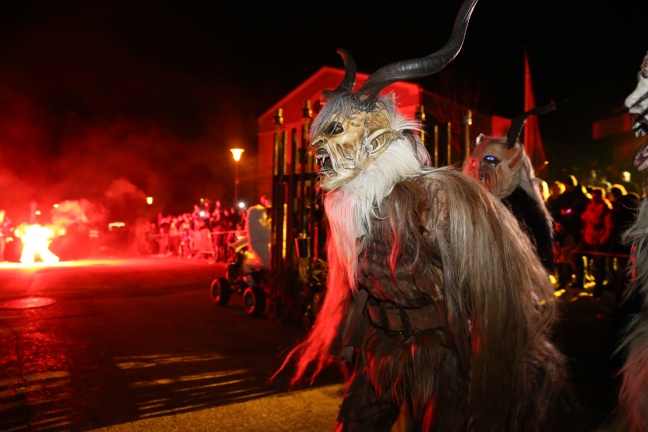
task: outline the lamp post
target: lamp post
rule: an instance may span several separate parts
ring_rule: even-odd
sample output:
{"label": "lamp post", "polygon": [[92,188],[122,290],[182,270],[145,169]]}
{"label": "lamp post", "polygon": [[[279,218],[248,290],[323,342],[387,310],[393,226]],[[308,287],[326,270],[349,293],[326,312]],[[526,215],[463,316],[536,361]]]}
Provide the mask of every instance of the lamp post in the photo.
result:
{"label": "lamp post", "polygon": [[235,202],[238,202],[238,163],[241,158],[241,156],[244,151],[244,149],[236,148],[230,149],[232,153],[235,163],[235,185],[234,194]]}

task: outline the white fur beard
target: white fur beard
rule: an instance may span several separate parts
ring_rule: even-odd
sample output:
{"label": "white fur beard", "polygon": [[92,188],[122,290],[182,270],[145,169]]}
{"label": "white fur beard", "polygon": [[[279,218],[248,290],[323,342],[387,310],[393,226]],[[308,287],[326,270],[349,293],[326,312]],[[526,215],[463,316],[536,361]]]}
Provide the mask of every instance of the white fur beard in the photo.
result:
{"label": "white fur beard", "polygon": [[359,252],[359,239],[365,234],[365,230],[360,222],[359,218],[356,214],[358,206],[358,198],[352,193],[348,193],[344,190],[335,190],[327,194],[324,200],[324,204],[330,227],[329,248],[331,247],[331,242],[342,268],[350,274],[347,275],[352,288],[355,288],[355,277],[350,277],[355,274],[357,261],[356,258]]}
{"label": "white fur beard", "polygon": [[382,212],[381,205],[383,200],[392,190],[394,185],[408,177],[422,174],[421,164],[411,145],[408,141],[402,139],[396,141],[366,169],[352,181],[336,190],[330,191],[325,195],[324,204],[331,231],[331,238],[328,240],[333,242],[341,265],[349,272],[348,279],[355,290],[357,259],[363,250],[366,239],[371,235],[371,217],[381,217]]}

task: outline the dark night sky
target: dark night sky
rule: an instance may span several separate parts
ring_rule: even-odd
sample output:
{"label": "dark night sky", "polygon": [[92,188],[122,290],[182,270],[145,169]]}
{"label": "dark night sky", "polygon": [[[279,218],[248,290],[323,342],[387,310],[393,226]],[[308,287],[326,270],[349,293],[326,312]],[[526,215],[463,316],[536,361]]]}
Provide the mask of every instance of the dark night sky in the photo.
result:
{"label": "dark night sky", "polygon": [[[101,201],[109,188],[114,196],[123,193],[161,196],[170,212],[188,211],[198,197],[227,198],[231,195],[233,164],[228,148],[241,145],[253,154],[256,141],[256,118],[324,65],[342,67],[336,49],[343,46],[353,54],[360,72],[369,73],[390,62],[424,56],[440,48],[448,38],[460,2],[456,0],[422,1],[320,1],[302,2],[238,1],[101,1],[3,0],[0,4],[0,189],[0,207],[23,209],[30,200],[42,202],[84,198]],[[536,1],[482,0],[476,6],[464,47],[455,61],[441,73],[418,81],[429,91],[449,77],[479,89],[481,108],[508,118],[523,112],[523,48],[527,48],[537,104],[570,99],[559,110],[540,119],[540,129],[550,163],[557,165],[565,147],[587,159],[591,122],[618,110],[636,82],[636,73],[648,46],[644,32],[648,18],[648,3],[644,0],[591,1],[553,0]]]}

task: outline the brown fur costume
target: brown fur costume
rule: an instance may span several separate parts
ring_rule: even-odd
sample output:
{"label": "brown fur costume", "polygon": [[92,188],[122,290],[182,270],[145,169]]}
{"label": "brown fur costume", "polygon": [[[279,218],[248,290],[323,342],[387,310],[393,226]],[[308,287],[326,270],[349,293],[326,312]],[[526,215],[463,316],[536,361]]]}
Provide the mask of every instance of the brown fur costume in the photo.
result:
{"label": "brown fur costume", "polygon": [[[629,270],[632,281],[625,294],[623,307],[629,311],[630,322],[623,337],[623,341],[619,348],[626,356],[625,362],[621,369],[622,383],[619,395],[618,409],[608,429],[609,431],[640,432],[648,432],[648,201],[644,197],[634,223],[623,235],[625,242],[633,245],[631,264]],[[637,79],[637,86],[624,102],[630,116],[636,137],[648,135],[648,53],[643,59]],[[648,170],[648,140],[645,140],[634,155],[633,162],[636,169],[645,174]],[[643,184],[644,195],[648,189],[648,179]]]}
{"label": "brown fur costume", "polygon": [[[353,399],[385,399],[385,407],[406,405],[425,430],[531,431],[542,430],[563,378],[563,359],[548,340],[555,314],[552,286],[529,241],[508,209],[474,180],[452,170],[419,168],[419,172],[390,185],[391,192],[370,204],[381,210],[362,227],[365,232],[356,237],[353,226],[362,225],[364,191],[361,184],[327,193],[324,201],[332,230],[328,246],[329,272],[328,289],[323,308],[308,339],[291,353],[300,357],[294,383],[303,377],[312,361],[316,364],[316,374],[359,335],[359,359],[346,396],[351,402],[343,404],[342,410],[358,411]],[[441,327],[399,334],[373,325],[365,308],[363,292],[385,307],[415,309],[438,304]],[[355,394],[359,386],[370,394]]]}
{"label": "brown fur costume", "polygon": [[623,378],[619,398],[619,403],[621,414],[615,429],[631,432],[648,432],[648,299],[648,202],[644,199],[641,203],[636,221],[624,235],[625,239],[634,245],[634,249],[631,268],[634,279],[623,301],[636,303],[638,307],[637,314],[633,317],[621,348],[627,350],[627,358],[621,370]]}
{"label": "brown fur costume", "polygon": [[341,87],[327,94],[326,104],[311,126],[311,142],[321,165],[320,182],[330,229],[327,251],[329,270],[325,301],[309,336],[289,353],[282,369],[294,358],[296,365],[293,385],[308,377],[313,380],[322,369],[342,357],[352,362],[352,370],[336,426],[339,431],[389,431],[395,423],[408,430],[501,432],[558,430],[553,423],[564,376],[564,359],[549,340],[555,314],[553,287],[530,242],[511,212],[476,180],[448,168],[429,168],[429,155],[416,133],[418,124],[398,114],[391,97],[378,97],[378,90],[394,80],[408,78],[398,71],[411,71],[427,61],[438,71],[459,52],[467,21],[476,0],[465,2],[448,45],[436,55],[416,60],[416,65],[390,65],[373,74],[358,92],[351,93],[356,72],[350,56],[341,50],[348,71]]}

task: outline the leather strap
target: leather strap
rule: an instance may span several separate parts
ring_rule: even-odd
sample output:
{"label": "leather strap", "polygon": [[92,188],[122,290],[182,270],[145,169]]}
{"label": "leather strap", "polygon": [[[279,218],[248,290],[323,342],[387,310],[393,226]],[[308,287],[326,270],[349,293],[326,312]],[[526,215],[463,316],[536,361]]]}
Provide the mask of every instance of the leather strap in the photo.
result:
{"label": "leather strap", "polygon": [[435,303],[419,308],[400,308],[389,302],[381,302],[371,297],[367,304],[367,308],[372,324],[382,328],[389,333],[409,334],[411,332],[415,332],[428,330],[442,328],[447,326],[447,319],[445,309],[441,303]]}

